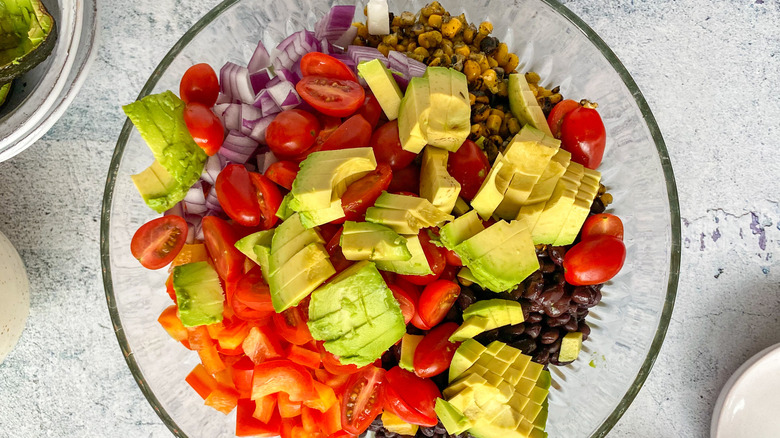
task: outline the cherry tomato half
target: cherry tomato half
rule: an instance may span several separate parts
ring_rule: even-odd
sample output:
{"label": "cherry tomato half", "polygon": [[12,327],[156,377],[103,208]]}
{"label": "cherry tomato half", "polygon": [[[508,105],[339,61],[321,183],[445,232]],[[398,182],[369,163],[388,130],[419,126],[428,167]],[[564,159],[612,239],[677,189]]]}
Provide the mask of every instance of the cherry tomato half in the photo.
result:
{"label": "cherry tomato half", "polygon": [[264,229],[269,229],[273,227],[279,219],[276,214],[282,202],[283,197],[278,187],[269,179],[258,173],[250,172],[249,175],[255,190],[256,197],[259,205],[260,215],[260,226]]}
{"label": "cherry tomato half", "polygon": [[248,321],[269,320],[271,316],[276,314],[273,307],[271,299],[270,290],[263,277],[259,267],[255,267],[245,274],[238,282],[234,292],[230,298],[230,303],[235,315],[244,320]]}
{"label": "cherry tomato half", "polygon": [[215,216],[207,216],[202,219],[202,226],[205,243],[216,270],[220,277],[226,282],[232,282],[238,280],[243,273],[245,256],[239,250],[235,248],[235,244],[238,238],[233,228],[224,220]]}
{"label": "cherry tomato half", "polygon": [[341,61],[333,57],[323,53],[317,52],[311,52],[304,55],[301,59],[300,64],[301,72],[304,77],[311,76],[321,76],[326,78],[350,80],[357,82],[357,77],[353,71]]}
{"label": "cherry tomato half", "polygon": [[297,307],[291,307],[280,313],[274,313],[273,319],[277,332],[282,338],[295,345],[301,345],[305,344],[313,339],[306,322],[306,316],[304,311]]}
{"label": "cherry tomato half", "polygon": [[452,306],[458,298],[461,290],[459,285],[453,281],[445,280],[436,280],[426,286],[420,298],[417,310],[421,318],[427,326],[433,327],[440,323],[447,314]]}
{"label": "cherry tomato half", "polygon": [[132,237],[130,248],[132,254],[145,268],[154,270],[159,269],[169,264],[178,254],[185,244],[188,232],[188,224],[182,217],[174,215],[168,215],[151,220],[140,227]]}
{"label": "cherry tomato half", "polygon": [[249,173],[243,164],[228,164],[218,175],[215,182],[215,189],[220,205],[228,216],[240,225],[251,227],[256,226],[260,223],[260,208],[254,186]]}
{"label": "cherry tomato half", "polygon": [[407,192],[415,195],[419,194],[420,178],[420,167],[413,163],[395,172],[394,171],[394,176],[389,187],[388,187],[387,191],[393,193]]}
{"label": "cherry tomato half", "polygon": [[404,288],[396,284],[387,283],[394,297],[398,302],[403,315],[405,324],[408,324],[415,316],[418,299],[416,291]]}
{"label": "cherry tomato half", "polygon": [[427,285],[439,278],[446,266],[446,259],[442,248],[432,243],[430,235],[428,233],[428,229],[422,229],[418,235],[422,248],[433,274],[423,275],[400,275],[398,276],[416,285]]}
{"label": "cherry tomato half", "polygon": [[594,214],[587,218],[582,228],[581,240],[586,240],[599,235],[611,235],[623,241],[624,229],[623,224],[620,218],[614,215],[607,213],[602,213],[600,214]]}
{"label": "cherry tomato half", "polygon": [[568,283],[576,286],[585,285],[593,285],[603,283],[614,277],[622,268],[626,255],[626,248],[622,240],[610,235],[600,235],[581,241],[566,252],[563,263],[565,279]]}
{"label": "cherry tomato half", "polygon": [[300,155],[310,148],[315,142],[320,130],[320,122],[314,115],[306,111],[298,109],[290,109],[277,114],[269,125],[266,131],[266,143],[273,153],[280,159],[288,159]]}
{"label": "cherry tomato half", "polygon": [[353,264],[353,262],[346,259],[340,245],[340,240],[343,230],[340,226],[338,230],[328,242],[325,248],[329,255],[330,261],[337,273],[344,270]]}
{"label": "cherry tomato half", "polygon": [[381,105],[379,103],[376,97],[370,92],[366,92],[365,100],[363,106],[358,110],[356,114],[362,115],[369,123],[372,127],[376,127],[381,117],[382,113]]}
{"label": "cherry tomato half", "polygon": [[358,373],[353,375],[348,382],[341,406],[342,418],[342,426],[345,431],[358,435],[364,432],[382,410],[384,397],[384,369],[372,366],[367,366]]}
{"label": "cherry tomato half", "polygon": [[339,117],[345,117],[351,115],[363,104],[365,97],[364,89],[356,82],[351,80],[335,79],[331,79],[320,76],[308,76],[301,79],[296,85],[296,89],[301,98],[318,111],[324,114]]}
{"label": "cherry tomato half", "polygon": [[461,184],[461,189],[460,196],[467,200],[471,200],[476,194],[490,170],[490,165],[486,155],[478,145],[470,140],[466,140],[455,153],[450,153],[448,158],[447,167],[449,174]]}
{"label": "cherry tomato half", "polygon": [[394,170],[399,170],[409,165],[418,155],[403,149],[399,138],[398,121],[394,120],[384,124],[377,129],[371,137],[370,144],[373,149],[378,163],[386,163]]}
{"label": "cherry tomato half", "polygon": [[429,379],[419,377],[413,373],[396,366],[387,371],[385,375],[386,384],[385,395],[385,408],[403,420],[409,423],[427,427],[435,426],[438,421],[434,408],[436,399],[441,397],[441,393],[435,383]]}
{"label": "cherry tomato half", "polygon": [[566,99],[555,105],[548,116],[547,121],[549,127],[554,137],[560,140],[560,131],[563,118],[570,111],[581,106],[578,102],[570,99]]}
{"label": "cherry tomato half", "polygon": [[455,352],[460,343],[454,343],[449,341],[449,337],[457,330],[458,324],[450,322],[439,325],[426,334],[416,349],[414,355],[413,362],[415,374],[420,377],[432,377],[439,374],[449,368],[451,362]]}
{"label": "cherry tomato half", "polygon": [[364,147],[369,146],[370,142],[372,129],[370,124],[360,115],[356,114],[344,121],[336,130],[331,133],[316,150],[333,150]]}
{"label": "cherry tomato half", "polygon": [[215,105],[219,92],[219,83],[216,73],[210,65],[205,63],[201,63],[191,66],[184,74],[180,83],[180,98],[186,103],[198,102],[210,108]]}
{"label": "cherry tomato half", "polygon": [[345,213],[345,220],[355,221],[362,220],[367,209],[372,206],[383,191],[387,189],[392,179],[392,171],[387,164],[380,163],[375,170],[367,174],[358,180],[349,185],[343,195],[341,200],[343,209]]}
{"label": "cherry tomato half", "polygon": [[296,177],[299,170],[299,165],[292,161],[283,160],[272,163],[268,168],[264,174],[269,179],[287,190],[291,190],[293,181]]}
{"label": "cherry tomato half", "polygon": [[224,128],[220,120],[212,111],[209,107],[197,102],[193,102],[186,105],[183,116],[186,125],[189,132],[196,144],[202,148],[209,156],[213,155],[218,151],[222,144],[224,139]]}
{"label": "cherry tomato half", "polygon": [[569,111],[563,118],[561,126],[561,147],[573,154],[571,160],[591,169],[596,169],[602,161],[606,142],[606,131],[602,120],[598,112],[593,108],[580,107]]}

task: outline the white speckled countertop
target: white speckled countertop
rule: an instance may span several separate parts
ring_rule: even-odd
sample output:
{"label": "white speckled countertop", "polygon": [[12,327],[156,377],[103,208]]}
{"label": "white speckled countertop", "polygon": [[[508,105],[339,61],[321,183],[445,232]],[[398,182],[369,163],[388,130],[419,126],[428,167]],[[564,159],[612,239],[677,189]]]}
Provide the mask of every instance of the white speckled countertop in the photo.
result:
{"label": "white speckled countertop", "polygon": [[[652,109],[666,141],[677,179],[682,219],[683,255],[677,302],[666,341],[644,388],[610,435],[636,437],[702,437],[708,435],[711,411],[721,386],[743,361],[768,346],[780,342],[780,264],[773,256],[780,248],[780,38],[780,5],[777,0],[647,0],[595,2],[588,0],[563,1],[607,42],[634,77]],[[0,163],[0,228],[19,251],[27,267],[31,288],[31,316],[18,346],[0,367],[0,437],[165,437],[171,435],[146,402],[128,370],[112,330],[103,291],[99,257],[99,219],[102,194],[111,154],[124,119],[119,104],[132,101],[157,63],[180,36],[217,1],[152,0],[100,1],[101,48],[83,90],[61,120],[35,145],[9,161]]]}

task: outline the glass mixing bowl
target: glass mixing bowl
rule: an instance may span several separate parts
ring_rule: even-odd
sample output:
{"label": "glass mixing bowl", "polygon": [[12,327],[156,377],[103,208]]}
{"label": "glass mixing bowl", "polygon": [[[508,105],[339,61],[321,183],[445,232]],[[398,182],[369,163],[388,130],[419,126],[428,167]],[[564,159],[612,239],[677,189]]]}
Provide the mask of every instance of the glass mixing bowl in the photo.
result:
{"label": "glass mixing bowl", "polygon": [[[610,209],[624,220],[628,259],[621,273],[603,288],[603,301],[587,318],[593,329],[578,360],[570,366],[552,368],[554,382],[550,397],[549,436],[554,437],[604,436],[614,426],[641,388],[660,349],[671,315],[678,281],[680,252],[680,221],[677,195],[669,158],[657,124],[635,82],[611,50],[586,24],[564,7],[550,0],[443,0],[443,6],[452,12],[464,11],[470,21],[492,20],[495,35],[521,57],[520,71],[538,71],[544,85],[559,84],[563,95],[597,101],[609,137],[601,171],[614,201]],[[155,319],[171,302],[165,291],[166,270],[149,271],[141,267],[128,250],[135,229],[156,215],[142,201],[129,177],[151,164],[152,154],[128,121],[120,134],[107,179],[103,205],[101,239],[103,273],[108,305],[120,346],[142,391],[171,432],[180,437],[233,437],[235,413],[227,417],[206,406],[184,380],[199,358],[170,339]],[[247,62],[260,38],[270,48],[294,31],[311,27],[329,8],[332,2],[309,0],[274,2],[267,0],[227,0],[212,10],[184,35],[155,70],[138,97],[168,89],[177,90],[182,73],[192,64],[205,61],[218,68],[227,61]],[[390,2],[392,11],[418,11],[426,0]]]}
{"label": "glass mixing bowl", "polygon": [[0,162],[7,160],[24,150],[45,134],[60,117],[72,101],[83,83],[88,69],[96,53],[97,21],[97,9],[96,0],[42,0],[45,6],[56,22],[58,35],[54,49],[47,59],[25,74],[15,80],[7,101],[0,109]]}

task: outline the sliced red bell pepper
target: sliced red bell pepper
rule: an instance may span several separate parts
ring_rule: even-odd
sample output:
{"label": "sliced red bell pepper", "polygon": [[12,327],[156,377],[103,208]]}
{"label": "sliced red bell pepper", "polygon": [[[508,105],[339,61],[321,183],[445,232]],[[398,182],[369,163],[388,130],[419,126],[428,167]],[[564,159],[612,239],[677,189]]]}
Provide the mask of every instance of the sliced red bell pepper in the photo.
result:
{"label": "sliced red bell pepper", "polygon": [[338,400],[333,389],[329,386],[314,380],[313,385],[317,395],[317,397],[303,401],[304,406],[317,410],[320,412],[324,412],[331,408]]}
{"label": "sliced red bell pepper", "polygon": [[[229,388],[234,390],[236,389],[231,376],[230,370],[231,369],[227,368],[213,375],[213,376],[218,383],[221,387]],[[239,396],[240,398],[240,393]]]}
{"label": "sliced red bell pepper", "polygon": [[198,350],[198,354],[200,358],[201,362],[208,372],[213,375],[221,371],[225,370],[226,367],[220,356],[218,350],[217,352],[216,346],[212,345]]}
{"label": "sliced red bell pepper", "polygon": [[277,412],[276,406],[277,404],[277,394],[269,394],[255,401],[256,408],[253,414],[254,417],[264,423],[268,423],[272,417],[275,412]]}
{"label": "sliced red bell pepper", "polygon": [[300,401],[302,402],[316,398],[318,395],[314,387],[314,381],[308,371],[303,367],[285,359],[279,359],[263,362],[255,367],[253,377],[252,399],[255,400],[269,394],[280,392],[284,392],[288,394],[291,401]]}
{"label": "sliced red bell pepper", "polygon": [[252,436],[257,437],[268,437],[266,438],[276,437],[280,434],[281,424],[281,417],[277,411],[273,410],[271,419],[266,423],[252,417],[256,410],[256,406],[255,401],[248,399],[239,399],[237,404],[236,427],[236,435],[240,437]]}
{"label": "sliced red bell pepper", "polygon": [[315,378],[320,382],[328,386],[333,389],[335,393],[339,394],[342,393],[351,374],[335,374],[331,373],[325,369],[320,368],[315,370],[314,369]]}
{"label": "sliced red bell pepper", "polygon": [[[298,416],[291,418],[282,418],[281,423],[280,433],[279,434],[280,438],[298,438],[298,434],[302,431],[301,418]],[[296,428],[300,430],[296,432]]]}
{"label": "sliced red bell pepper", "polygon": [[324,368],[329,372],[333,374],[342,375],[347,374],[347,375],[356,373],[359,369],[356,365],[352,364],[346,365],[342,365],[339,361],[337,357],[325,349],[323,342],[317,342],[317,347],[321,354],[321,357]]}
{"label": "sliced red bell pepper", "polygon": [[330,435],[336,433],[342,429],[341,416],[341,403],[337,402],[329,409],[322,415],[322,429],[325,434]]}
{"label": "sliced red bell pepper", "polygon": [[284,351],[282,346],[278,337],[270,327],[266,326],[252,327],[243,342],[242,347],[247,356],[257,365],[267,360],[278,358],[282,357]]}
{"label": "sliced red bell pepper", "polygon": [[235,318],[226,322],[223,319],[222,329],[218,332],[216,337],[213,338],[218,341],[220,349],[233,350],[239,348],[250,331],[250,328],[248,324],[238,318]]}
{"label": "sliced red bell pepper", "polygon": [[219,385],[215,378],[204,368],[202,364],[197,364],[184,380],[205,400],[210,395],[213,390],[219,386]]}
{"label": "sliced red bell pepper", "polygon": [[245,356],[241,358],[230,367],[230,373],[233,383],[241,398],[248,398],[251,396],[252,384],[252,378],[255,364],[247,357]]}
{"label": "sliced red bell pepper", "polygon": [[302,406],[302,402],[293,402],[289,400],[289,395],[283,392],[280,392],[277,399],[279,411],[282,418],[291,418],[298,417],[301,413]]}
{"label": "sliced red bell pepper", "polygon": [[176,305],[172,305],[163,310],[158,319],[158,321],[170,336],[177,341],[183,341],[188,340],[188,331],[181,322],[178,316],[177,311],[178,309]]}
{"label": "sliced red bell pepper", "polygon": [[315,370],[319,368],[321,363],[321,358],[320,353],[297,345],[292,344],[289,348],[286,356],[291,361],[298,364]]}
{"label": "sliced red bell pepper", "polygon": [[280,313],[275,313],[273,316],[274,325],[281,337],[292,344],[299,345],[303,345],[313,340],[306,321],[307,314],[303,311],[307,308],[299,305],[298,307],[292,307]]}
{"label": "sliced red bell pepper", "polygon": [[322,420],[322,416],[321,412],[315,409],[310,408],[306,406],[303,406],[301,416],[301,422],[304,430],[310,434],[320,432],[320,424]]}
{"label": "sliced red bell pepper", "polygon": [[234,390],[220,386],[219,386],[213,390],[205,400],[205,405],[209,406],[226,415],[230,413],[237,405],[238,397],[238,393]]}
{"label": "sliced red bell pepper", "polygon": [[166,281],[165,286],[166,284],[166,291],[175,304],[177,303],[177,299],[175,291],[173,287],[173,274],[171,271],[171,273]]}
{"label": "sliced red bell pepper", "polygon": [[208,330],[206,326],[200,325],[202,326],[190,327],[187,328],[188,335],[188,339],[191,349],[195,350],[199,350],[205,348],[210,347],[214,345],[214,340],[210,336]]}

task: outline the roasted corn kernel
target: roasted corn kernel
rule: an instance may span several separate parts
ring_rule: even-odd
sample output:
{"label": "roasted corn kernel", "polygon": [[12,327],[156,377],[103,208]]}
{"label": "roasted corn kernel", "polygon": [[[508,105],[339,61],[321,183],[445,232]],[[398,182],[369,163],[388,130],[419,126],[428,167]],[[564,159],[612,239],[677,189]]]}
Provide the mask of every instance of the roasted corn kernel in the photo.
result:
{"label": "roasted corn kernel", "polygon": [[423,58],[426,58],[430,56],[429,52],[426,48],[422,47],[418,47],[413,50],[413,53]]}
{"label": "roasted corn kernel", "polygon": [[504,68],[506,72],[512,72],[518,67],[519,63],[519,59],[517,55],[513,53],[508,54],[508,59],[506,63],[503,67]]}
{"label": "roasted corn kernel", "polygon": [[454,47],[454,52],[463,56],[468,57],[470,53],[470,51],[469,47],[465,44],[461,42],[462,43],[457,43]]}
{"label": "roasted corn kernel", "polygon": [[507,127],[511,135],[515,135],[516,134],[520,131],[521,127],[520,123],[519,122],[516,118],[512,117],[507,122]]}
{"label": "roasted corn kernel", "polygon": [[473,93],[469,93],[469,98],[470,106],[472,106],[474,105],[476,101],[476,97]]}
{"label": "roasted corn kernel", "polygon": [[354,26],[356,26],[358,30],[357,32],[357,36],[366,39],[369,35],[367,26],[363,23],[358,23]]}
{"label": "roasted corn kernel", "polygon": [[493,56],[497,62],[501,67],[505,66],[508,60],[508,54],[509,56],[508,47],[505,43],[499,43],[496,51]]}
{"label": "roasted corn kernel", "polygon": [[398,38],[397,34],[389,34],[382,37],[382,42],[387,45],[390,46],[394,46],[398,44]]}
{"label": "roasted corn kernel", "polygon": [[502,118],[496,115],[491,115],[487,117],[486,125],[487,129],[493,134],[498,134],[502,123]]}
{"label": "roasted corn kernel", "polygon": [[460,19],[455,18],[451,18],[451,19],[442,25],[441,30],[444,37],[449,38],[454,38],[463,28],[463,24]]}
{"label": "roasted corn kernel", "polygon": [[492,108],[490,111],[491,116],[492,115],[495,115],[503,119],[504,117],[505,119],[505,112],[500,109],[496,108]]}
{"label": "roasted corn kernel", "polygon": [[420,34],[418,38],[418,44],[423,47],[428,48],[432,48],[437,46],[441,43],[442,39],[442,34],[438,31],[434,30]]}
{"label": "roasted corn kernel", "polygon": [[428,17],[428,25],[436,29],[440,29],[442,24],[442,16],[438,14],[433,14]]}
{"label": "roasted corn kernel", "polygon": [[493,27],[492,23],[485,21],[479,24],[479,34],[482,35],[488,35],[493,31]]}
{"label": "roasted corn kernel", "polygon": [[496,94],[498,91],[498,81],[496,73],[492,69],[488,69],[482,72],[482,76],[483,84],[489,89],[491,93]]}
{"label": "roasted corn kernel", "polygon": [[540,80],[540,76],[535,72],[526,72],[525,77],[526,81],[530,84],[537,84]]}
{"label": "roasted corn kernel", "polygon": [[471,118],[473,123],[477,123],[485,121],[490,116],[489,106],[484,104],[476,104],[472,109],[472,113]]}
{"label": "roasted corn kernel", "polygon": [[470,83],[474,82],[481,72],[479,64],[470,59],[464,62],[463,72],[466,76],[468,82]]}
{"label": "roasted corn kernel", "polygon": [[379,52],[381,52],[384,56],[388,56],[389,53],[392,49],[392,47],[387,45],[388,44],[381,43],[376,47]]}
{"label": "roasted corn kernel", "polygon": [[476,37],[477,31],[476,27],[472,24],[471,24],[463,30],[463,41],[467,44],[471,44],[474,40],[475,35]]}

